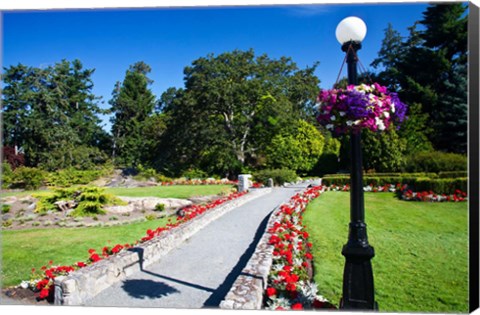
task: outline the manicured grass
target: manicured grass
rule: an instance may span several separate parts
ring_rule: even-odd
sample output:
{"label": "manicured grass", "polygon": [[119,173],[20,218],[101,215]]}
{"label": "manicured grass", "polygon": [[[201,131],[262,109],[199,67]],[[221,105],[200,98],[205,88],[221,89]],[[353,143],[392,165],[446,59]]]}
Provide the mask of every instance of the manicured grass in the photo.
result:
{"label": "manicured grass", "polygon": [[[376,256],[372,259],[375,287],[375,297],[381,312],[468,312],[468,203],[442,203],[408,202],[397,200],[392,193],[365,193],[366,219],[369,242],[374,247]],[[342,294],[342,283],[345,260],[341,253],[342,247],[347,242],[350,205],[350,194],[341,192],[326,192],[309,205],[304,216],[304,221],[308,228],[313,245],[315,280],[319,287],[320,293],[333,303],[338,303]]]}
{"label": "manicured grass", "polygon": [[69,228],[46,229],[11,231],[2,231],[2,266],[1,273],[2,287],[17,285],[23,280],[29,280],[32,268],[38,269],[52,260],[55,265],[70,265],[79,261],[85,261],[89,258],[88,249],[93,248],[100,254],[104,246],[112,247],[117,244],[132,243],[146,235],[147,229],[154,229],[160,226],[165,226],[168,222],[167,218],[126,225],[109,227]]}
{"label": "manicured grass", "polygon": [[171,186],[157,186],[149,187],[127,188],[110,188],[106,189],[106,192],[119,196],[136,197],[146,197],[175,198],[179,198],[183,199],[198,196],[215,195],[224,192],[230,192],[233,186],[231,185],[173,185]]}

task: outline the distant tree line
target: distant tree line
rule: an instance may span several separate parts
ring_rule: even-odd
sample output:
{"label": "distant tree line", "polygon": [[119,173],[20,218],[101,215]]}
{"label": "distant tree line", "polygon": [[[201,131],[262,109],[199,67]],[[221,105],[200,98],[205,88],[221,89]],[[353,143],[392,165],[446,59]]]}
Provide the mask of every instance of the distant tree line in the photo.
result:
{"label": "distant tree line", "polygon": [[[320,83],[314,73],[318,64],[301,68],[289,57],[275,59],[265,55],[255,55],[253,50],[235,51],[215,55],[211,54],[197,59],[184,69],[184,88],[168,88],[159,98],[151,92],[150,66],[141,61],[130,65],[123,79],[114,85],[109,109],[101,110],[98,99],[93,93],[92,69],[84,69],[80,60],[68,61],[64,60],[43,69],[20,64],[5,68],[2,77],[4,87],[2,95],[3,159],[16,167],[20,164],[50,170],[69,168],[90,169],[107,162],[123,168],[149,167],[169,176],[178,176],[195,169],[211,175],[235,177],[238,173],[266,169],[289,169],[303,175],[318,175],[348,169],[349,153],[347,137],[336,139],[315,121],[316,101]],[[429,5],[422,18],[411,27],[409,36],[404,38],[389,24],[377,58],[370,64],[376,71],[362,76],[364,83],[376,81],[399,93],[402,100],[409,105],[408,120],[400,130],[380,135],[367,132],[363,133],[364,155],[364,169],[379,171],[396,171],[404,169],[409,156],[422,152],[440,151],[467,154],[467,11],[463,3]],[[112,127],[110,133],[102,129],[100,115],[110,115]]]}

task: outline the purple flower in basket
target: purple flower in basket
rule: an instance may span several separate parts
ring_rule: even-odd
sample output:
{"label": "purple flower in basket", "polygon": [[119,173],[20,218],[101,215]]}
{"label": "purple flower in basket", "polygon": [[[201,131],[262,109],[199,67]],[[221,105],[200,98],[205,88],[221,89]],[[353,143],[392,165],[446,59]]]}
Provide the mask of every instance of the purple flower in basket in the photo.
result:
{"label": "purple flower in basket", "polygon": [[336,134],[344,134],[350,132],[355,132],[364,128],[368,129],[375,132],[388,130],[391,123],[397,126],[397,130],[406,117],[407,106],[401,102],[396,93],[388,92],[387,88],[376,83],[372,85],[366,85],[364,84],[356,86],[351,85],[344,89],[339,89],[325,90],[321,91],[318,97],[319,107],[319,114],[316,119],[329,130]]}

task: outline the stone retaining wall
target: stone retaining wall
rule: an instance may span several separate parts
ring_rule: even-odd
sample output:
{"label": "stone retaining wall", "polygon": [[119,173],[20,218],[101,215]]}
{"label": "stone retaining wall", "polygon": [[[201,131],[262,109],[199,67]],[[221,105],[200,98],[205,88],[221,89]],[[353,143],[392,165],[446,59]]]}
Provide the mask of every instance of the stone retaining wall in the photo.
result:
{"label": "stone retaining wall", "polygon": [[165,232],[161,235],[136,247],[127,250],[74,272],[67,276],[59,277],[55,278],[55,304],[60,305],[86,305],[88,301],[99,293],[113,284],[124,279],[132,274],[157,261],[171,250],[177,247],[184,241],[192,236],[201,229],[224,214],[254,199],[271,192],[270,188],[254,189],[244,196],[235,199],[208,211],[197,217],[180,225],[173,229]]}
{"label": "stone retaining wall", "polygon": [[268,244],[270,235],[267,231],[273,226],[275,222],[279,220],[277,213],[281,210],[279,205],[272,213],[267,224],[265,231],[258,243],[254,253],[251,258],[234,283],[222,302],[220,304],[220,308],[229,309],[258,310],[262,308],[263,302],[263,294],[266,288],[269,273],[272,265],[273,257],[273,246]]}

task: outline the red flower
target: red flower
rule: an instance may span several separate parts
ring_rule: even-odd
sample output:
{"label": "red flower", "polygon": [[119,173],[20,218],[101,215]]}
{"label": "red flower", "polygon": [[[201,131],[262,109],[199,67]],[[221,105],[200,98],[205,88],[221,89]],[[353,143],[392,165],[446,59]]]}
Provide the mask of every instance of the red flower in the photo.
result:
{"label": "red flower", "polygon": [[296,291],[296,287],[295,283],[290,282],[290,284],[289,282],[286,286],[286,290],[289,291]]}
{"label": "red flower", "polygon": [[82,262],[77,262],[76,266],[77,265],[80,269],[81,268],[88,266],[84,263]]}
{"label": "red flower", "polygon": [[270,297],[276,295],[277,293],[276,289],[272,287],[268,287],[266,290],[267,296]]}
{"label": "red flower", "polygon": [[306,253],[305,256],[306,258],[311,260],[312,258],[313,260],[313,257],[311,253]]}
{"label": "red flower", "polygon": [[303,305],[300,303],[296,303],[292,305],[291,309],[294,310],[301,310],[303,309]]}
{"label": "red flower", "polygon": [[48,297],[50,293],[50,290],[47,288],[45,288],[41,290],[39,296],[40,299],[44,299]]}

